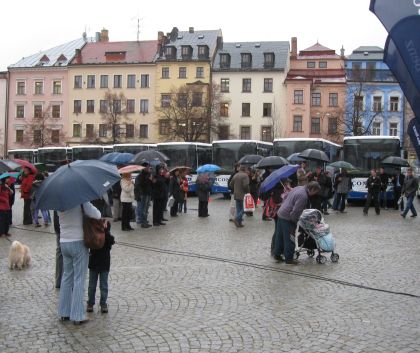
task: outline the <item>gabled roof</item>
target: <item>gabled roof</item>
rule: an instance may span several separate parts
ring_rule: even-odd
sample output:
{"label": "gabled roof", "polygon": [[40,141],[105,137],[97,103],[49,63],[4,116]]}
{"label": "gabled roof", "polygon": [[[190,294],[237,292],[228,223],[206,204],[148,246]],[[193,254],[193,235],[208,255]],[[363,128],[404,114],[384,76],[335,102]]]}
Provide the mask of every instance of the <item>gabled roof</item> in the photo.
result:
{"label": "gabled roof", "polygon": [[317,43],[310,47],[300,51],[298,57],[298,58],[303,57],[306,59],[310,57],[314,59],[319,57],[326,58],[340,58],[340,56],[335,53],[335,50],[326,47],[317,42]]}
{"label": "gabled roof", "polygon": [[347,60],[368,61],[383,61],[384,51],[385,50],[380,47],[376,46],[361,46],[352,51],[354,52],[348,56],[347,55]]}
{"label": "gabled roof", "polygon": [[[9,68],[21,68],[38,67],[40,66],[45,67],[62,66],[66,66],[75,54],[75,50],[83,47],[87,42],[82,38],[80,38],[60,45],[23,58],[16,63],[9,66]],[[61,60],[63,57],[67,59],[66,61]]]}
{"label": "gabled roof", "polygon": [[[271,68],[267,68],[267,70],[284,70],[286,67],[290,50],[288,41],[269,41],[265,42],[237,42],[223,43],[223,49],[219,49],[216,54],[216,57],[214,61],[213,70],[221,70],[225,71],[234,70],[241,70],[241,53],[250,53],[252,56],[252,67],[244,69],[242,70],[260,70],[264,69],[264,53],[274,53],[274,66]],[[220,67],[220,54],[230,54],[230,68],[226,69]]]}
{"label": "gabled roof", "polygon": [[151,40],[149,41],[131,41],[109,42],[100,42],[88,43],[81,51],[81,59],[80,63],[76,57],[71,61],[71,65],[90,64],[111,64],[122,63],[126,64],[135,63],[152,63],[157,50],[157,40]]}

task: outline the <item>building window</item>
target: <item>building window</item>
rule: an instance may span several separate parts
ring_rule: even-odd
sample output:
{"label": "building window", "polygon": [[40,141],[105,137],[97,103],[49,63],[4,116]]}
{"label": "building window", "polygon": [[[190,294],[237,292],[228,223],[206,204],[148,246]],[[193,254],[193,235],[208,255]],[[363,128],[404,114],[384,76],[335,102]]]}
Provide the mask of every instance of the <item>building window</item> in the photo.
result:
{"label": "building window", "polygon": [[307,64],[307,68],[313,69],[314,68],[315,68],[316,63],[313,61],[308,61]]}
{"label": "building window", "polygon": [[201,58],[208,58],[208,47],[205,45],[199,45],[198,48],[198,57]]}
{"label": "building window", "polygon": [[41,130],[38,129],[33,131],[33,138],[34,136],[33,140],[34,144],[40,144],[42,140],[42,130]]}
{"label": "building window", "polygon": [[201,92],[193,92],[192,101],[192,106],[195,107],[201,107],[202,105],[202,99],[203,93]]}
{"label": "building window", "polygon": [[89,113],[94,113],[94,100],[87,100],[86,112]]}
{"label": "building window", "polygon": [[359,95],[355,95],[354,98],[354,107],[355,111],[363,111],[364,109],[364,97]]}
{"label": "building window", "polygon": [[170,127],[170,121],[168,120],[159,120],[159,134],[162,135],[168,135],[170,131],[169,129]]}
{"label": "building window", "polygon": [[24,134],[24,130],[16,130],[16,142],[19,143],[23,143]]}
{"label": "building window", "polygon": [[273,141],[272,131],[272,127],[270,126],[262,126],[261,129],[261,139],[262,141],[271,142]]}
{"label": "building window", "polygon": [[302,126],[302,116],[297,115],[293,117],[293,132],[301,132],[303,131]]}
{"label": "building window", "polygon": [[26,83],[23,81],[18,81],[17,84],[17,95],[24,95],[26,94],[25,90],[26,92]]}
{"label": "building window", "polygon": [[113,100],[112,104],[113,110],[114,113],[119,114],[121,113],[121,100]]}
{"label": "building window", "polygon": [[274,53],[264,53],[264,68],[270,68],[274,67]]}
{"label": "building window", "polygon": [[126,138],[134,138],[134,124],[126,124]]}
{"label": "building window", "polygon": [[121,135],[121,129],[120,124],[114,124],[112,128],[113,128],[114,136],[116,137],[120,137]]}
{"label": "building window", "polygon": [[389,125],[389,135],[392,136],[398,136],[398,123],[394,122],[391,122]]}
{"label": "building window", "polygon": [[295,90],[294,93],[294,104],[303,104],[303,90]]}
{"label": "building window", "polygon": [[140,112],[143,113],[148,113],[148,111],[149,101],[146,99],[141,99],[140,102]]}
{"label": "building window", "polygon": [[399,111],[399,97],[390,97],[390,111],[396,112]]}
{"label": "building window", "polygon": [[130,75],[127,75],[127,88],[135,88],[136,86],[136,75],[132,74],[128,74]]}
{"label": "building window", "polygon": [[162,67],[162,79],[167,79],[171,78],[169,76],[169,67]]}
{"label": "building window", "polygon": [[229,92],[229,84],[230,82],[228,78],[222,78],[221,81],[221,92],[225,92],[225,93]]}
{"label": "building window", "polygon": [[225,140],[229,139],[230,133],[230,129],[229,125],[219,125],[218,128],[218,132],[217,130],[218,135],[218,139],[221,140]]}
{"label": "building window", "polygon": [[251,92],[251,79],[249,78],[244,78],[242,81],[242,92]]}
{"label": "building window", "polygon": [[43,112],[42,105],[37,105],[39,104],[35,105],[34,106],[34,118],[41,118],[43,114]]}
{"label": "building window", "polygon": [[53,104],[55,105],[52,105],[52,117],[55,118],[60,118],[61,112],[61,106],[57,104]]}
{"label": "building window", "polygon": [[184,93],[179,93],[177,96],[177,102],[179,107],[187,107],[188,103],[188,94]]}
{"label": "building window", "polygon": [[35,81],[35,90],[34,94],[37,95],[42,95],[44,93],[43,90],[43,85],[44,87],[43,81]]}
{"label": "building window", "polygon": [[251,127],[249,126],[241,126],[240,129],[240,139],[244,140],[248,140],[251,139]]}
{"label": "building window", "polygon": [[53,81],[53,94],[61,94],[62,92],[62,85],[61,81]]}
{"label": "building window", "polygon": [[100,78],[100,88],[108,88],[108,75],[101,75]]}
{"label": "building window", "polygon": [[271,117],[272,115],[272,103],[263,103],[263,117]]}
{"label": "building window", "polygon": [[106,100],[100,100],[100,113],[107,113],[108,109],[108,101]]}
{"label": "building window", "polygon": [[186,67],[179,67],[179,78],[187,78],[187,72]]}
{"label": "building window", "polygon": [[338,93],[329,93],[329,106],[332,107],[338,107]]}
{"label": "building window", "polygon": [[107,137],[107,124],[99,124],[99,137]]}
{"label": "building window", "polygon": [[334,135],[338,133],[338,119],[335,117],[330,117],[328,120],[328,132],[330,135]]}
{"label": "building window", "polygon": [[271,78],[264,78],[264,92],[272,92],[273,90],[273,79]]}
{"label": "building window", "polygon": [[220,67],[223,68],[230,68],[230,55],[228,54],[220,54]]}
{"label": "building window", "polygon": [[252,67],[252,55],[249,53],[242,53],[241,56],[241,68],[248,68]]}
{"label": "building window", "polygon": [[183,59],[190,59],[191,57],[191,47],[189,46],[182,46],[181,51],[181,55]]}
{"label": "building window", "polygon": [[87,78],[87,88],[95,88],[95,75],[88,75]]}
{"label": "building window", "polygon": [[74,88],[77,89],[82,88],[82,77],[81,75],[77,75],[75,76],[74,77]]}
{"label": "building window", "polygon": [[321,93],[317,92],[313,92],[312,94],[312,98],[311,105],[314,106],[321,106]]}
{"label": "building window", "polygon": [[16,108],[16,118],[24,118],[25,116],[25,112],[24,105],[17,105]]}
{"label": "building window", "polygon": [[93,138],[94,136],[94,124],[86,124],[86,137],[89,138]]}
{"label": "building window", "polygon": [[250,117],[250,103],[242,103],[242,117]]}
{"label": "building window", "polygon": [[169,94],[162,94],[161,97],[161,107],[169,107],[171,103],[171,95]]}
{"label": "building window", "polygon": [[197,67],[196,70],[196,78],[204,78],[204,68],[202,67]]}
{"label": "building window", "polygon": [[372,135],[379,135],[377,136],[381,135],[381,122],[373,122],[372,125]]}
{"label": "building window", "polygon": [[320,132],[320,118],[318,117],[312,117],[311,120],[311,134],[319,134]]}
{"label": "building window", "polygon": [[319,68],[327,68],[327,62],[325,61],[320,61],[319,64]]}
{"label": "building window", "polygon": [[81,113],[81,100],[74,100],[74,113]]}
{"label": "building window", "polygon": [[139,133],[139,137],[142,138],[148,138],[148,125],[142,124],[140,126]]}
{"label": "building window", "polygon": [[51,142],[55,144],[58,144],[60,141],[60,137],[59,139],[60,134],[60,130],[56,129],[52,130],[51,131]]}
{"label": "building window", "polygon": [[126,104],[126,112],[129,113],[135,113],[135,100],[133,99],[127,99]]}
{"label": "building window", "polygon": [[75,137],[80,138],[81,136],[81,124],[73,124],[73,137]]}
{"label": "building window", "polygon": [[380,96],[374,96],[373,99],[373,111],[377,112],[381,112],[382,110],[382,97]]}
{"label": "building window", "polygon": [[220,109],[220,116],[223,117],[228,117],[229,115],[229,103],[223,102],[222,104],[221,102]]}
{"label": "building window", "polygon": [[141,88],[148,88],[149,86],[149,75],[147,74],[142,74],[141,77]]}
{"label": "building window", "polygon": [[122,75],[114,75],[114,88],[121,88],[122,86]]}

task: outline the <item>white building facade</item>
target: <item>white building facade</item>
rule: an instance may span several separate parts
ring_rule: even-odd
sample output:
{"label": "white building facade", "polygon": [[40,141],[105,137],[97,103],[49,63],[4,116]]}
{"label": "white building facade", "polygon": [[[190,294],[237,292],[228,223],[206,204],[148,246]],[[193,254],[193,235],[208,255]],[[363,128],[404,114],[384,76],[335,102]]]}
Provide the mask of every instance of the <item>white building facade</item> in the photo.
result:
{"label": "white building facade", "polygon": [[7,154],[5,150],[6,148],[6,134],[7,128],[6,124],[7,118],[6,119],[7,109],[7,100],[8,94],[7,90],[8,86],[7,81],[8,76],[7,72],[0,72],[0,157],[5,157]]}

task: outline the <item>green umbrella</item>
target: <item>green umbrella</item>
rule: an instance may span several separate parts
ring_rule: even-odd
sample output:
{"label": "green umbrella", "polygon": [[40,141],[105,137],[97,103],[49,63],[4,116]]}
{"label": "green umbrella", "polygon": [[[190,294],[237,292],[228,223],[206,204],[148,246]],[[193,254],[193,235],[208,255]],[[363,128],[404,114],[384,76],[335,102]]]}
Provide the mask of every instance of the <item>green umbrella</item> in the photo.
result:
{"label": "green umbrella", "polygon": [[350,170],[353,169],[358,169],[351,164],[351,163],[343,161],[337,161],[330,164],[328,165],[331,167],[337,168],[342,168]]}

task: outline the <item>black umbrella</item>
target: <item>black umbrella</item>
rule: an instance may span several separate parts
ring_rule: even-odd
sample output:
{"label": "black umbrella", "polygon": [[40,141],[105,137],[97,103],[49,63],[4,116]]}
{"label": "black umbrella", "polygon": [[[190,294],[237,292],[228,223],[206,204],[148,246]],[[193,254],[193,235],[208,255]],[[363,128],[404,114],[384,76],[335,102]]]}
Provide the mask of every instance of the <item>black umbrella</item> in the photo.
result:
{"label": "black umbrella", "polygon": [[324,162],[329,162],[330,160],[326,153],[322,151],[315,149],[306,149],[298,155],[300,157],[308,160]]}
{"label": "black umbrella", "polygon": [[278,156],[270,156],[262,159],[257,163],[256,168],[261,169],[263,169],[269,167],[274,168],[278,168],[289,164],[289,163],[285,158]]}
{"label": "black umbrella", "polygon": [[130,164],[141,164],[145,162],[146,161],[150,163],[150,162],[159,160],[161,163],[165,163],[169,161],[170,159],[164,154],[158,151],[154,150],[148,150],[137,153],[130,162]]}
{"label": "black umbrella", "polygon": [[381,163],[384,165],[394,166],[397,167],[410,167],[409,163],[404,159],[400,157],[396,156],[388,156],[390,157],[386,157]]}
{"label": "black umbrella", "polygon": [[11,171],[18,169],[22,166],[21,165],[17,163],[10,160],[0,160],[0,173]]}
{"label": "black umbrella", "polygon": [[246,155],[239,160],[238,163],[244,165],[253,165],[258,163],[263,157],[259,155],[255,155],[254,154],[250,155]]}

